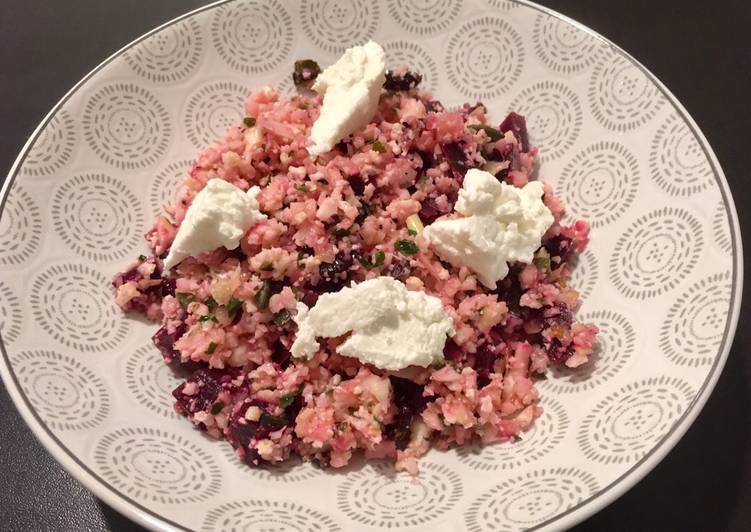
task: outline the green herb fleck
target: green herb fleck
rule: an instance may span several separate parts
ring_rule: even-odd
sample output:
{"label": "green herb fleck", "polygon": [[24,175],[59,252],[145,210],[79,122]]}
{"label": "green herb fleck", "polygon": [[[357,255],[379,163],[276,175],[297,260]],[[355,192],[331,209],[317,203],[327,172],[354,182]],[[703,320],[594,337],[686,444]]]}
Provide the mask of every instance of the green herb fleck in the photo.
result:
{"label": "green herb fleck", "polygon": [[309,188],[306,186],[302,184],[295,183],[293,186],[297,190],[304,193],[309,192]]}
{"label": "green herb fleck", "polygon": [[283,309],[274,315],[273,321],[277,326],[282,327],[291,319],[291,315],[287,309]]}
{"label": "green herb fleck", "polygon": [[260,267],[261,272],[262,271],[271,271],[274,269],[274,265],[272,261],[267,261],[263,263],[262,263]]}
{"label": "green herb fleck", "polygon": [[385,426],[383,422],[379,417],[375,416],[373,416],[374,419],[379,426],[379,427],[382,432],[385,428]]}
{"label": "green herb fleck", "polygon": [[263,426],[282,426],[287,425],[288,421],[287,417],[283,415],[279,416],[274,416],[263,411],[260,418],[260,424]]}
{"label": "green herb fleck", "polygon": [[233,317],[242,306],[242,301],[236,298],[232,297],[226,305],[226,309],[229,316]]}
{"label": "green herb fleck", "polygon": [[222,410],[224,406],[222,403],[217,402],[212,405],[211,410],[211,415],[215,415],[219,414]]}
{"label": "green herb fleck", "polygon": [[341,433],[345,431],[347,427],[347,423],[345,422],[338,422],[335,424],[337,431]]}
{"label": "green herb fleck", "polygon": [[268,281],[264,281],[262,286],[255,295],[255,301],[256,305],[259,309],[264,310],[268,307],[269,301],[272,294],[271,291],[271,285]]}
{"label": "green herb fleck", "polygon": [[289,393],[282,396],[279,401],[279,406],[284,409],[285,409],[292,405],[296,399],[299,395],[299,392],[292,392],[294,393]]}
{"label": "green herb fleck", "polygon": [[404,240],[397,240],[394,246],[397,251],[406,256],[414,255],[420,251],[416,243],[411,240],[404,239]]}
{"label": "green herb fleck", "polygon": [[245,117],[243,120],[244,125],[248,127],[252,127],[256,125],[256,118],[254,117]]}
{"label": "green herb fleck", "polygon": [[376,267],[380,267],[383,263],[385,259],[385,251],[380,250],[375,253],[375,261],[371,261],[369,258],[361,257],[357,260],[367,269],[372,269]]}
{"label": "green herb fleck", "polygon": [[443,426],[449,426],[449,424],[446,420],[444,415],[442,414],[438,414],[438,416]]}
{"label": "green herb fleck", "polygon": [[416,230],[412,229],[408,229],[408,232],[410,236],[417,236],[418,234],[418,232]]}
{"label": "green herb fleck", "polygon": [[533,259],[533,264],[539,269],[543,271],[550,271],[550,259],[546,257],[537,257]]}
{"label": "green herb fleck", "polygon": [[212,311],[218,307],[218,303],[217,302],[214,298],[210,296],[204,302],[204,303],[208,308],[211,312]]}
{"label": "green herb fleck", "polygon": [[206,354],[213,354],[215,351],[217,347],[217,344],[214,342],[210,342],[208,346],[205,351]]}
{"label": "green herb fleck", "polygon": [[373,141],[371,146],[373,151],[374,151],[382,154],[387,152],[386,146],[377,139]]}
{"label": "green herb fleck", "polygon": [[138,258],[140,262],[141,260],[142,262],[147,260],[147,257],[145,255],[141,254],[141,256],[140,254]]}
{"label": "green herb fleck", "polygon": [[200,316],[197,320],[198,322],[203,323],[208,321],[212,321],[216,322],[217,320],[215,316],[209,315],[202,315],[204,316]]}
{"label": "green herb fleck", "polygon": [[324,178],[321,178],[317,179],[317,182],[322,184],[327,185],[329,184],[328,180]]}
{"label": "green herb fleck", "polygon": [[484,131],[491,141],[495,142],[503,138],[504,134],[499,130],[487,125],[477,124],[473,124],[468,126],[468,128],[478,131],[480,130]]}
{"label": "green herb fleck", "polygon": [[176,298],[177,298],[180,305],[183,309],[187,309],[189,303],[193,301],[194,297],[192,294],[186,293],[176,293]]}
{"label": "green herb fleck", "polygon": [[350,235],[350,233],[349,229],[339,228],[337,228],[333,233],[336,238],[342,238],[346,236]]}

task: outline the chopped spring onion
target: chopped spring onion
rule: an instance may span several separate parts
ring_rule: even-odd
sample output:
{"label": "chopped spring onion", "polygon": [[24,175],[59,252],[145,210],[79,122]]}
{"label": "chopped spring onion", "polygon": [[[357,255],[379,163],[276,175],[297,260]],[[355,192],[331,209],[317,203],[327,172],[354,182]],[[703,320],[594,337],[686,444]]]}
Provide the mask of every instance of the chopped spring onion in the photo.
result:
{"label": "chopped spring onion", "polygon": [[416,236],[422,233],[424,226],[418,214],[413,214],[406,218],[406,225],[409,232],[411,236]]}

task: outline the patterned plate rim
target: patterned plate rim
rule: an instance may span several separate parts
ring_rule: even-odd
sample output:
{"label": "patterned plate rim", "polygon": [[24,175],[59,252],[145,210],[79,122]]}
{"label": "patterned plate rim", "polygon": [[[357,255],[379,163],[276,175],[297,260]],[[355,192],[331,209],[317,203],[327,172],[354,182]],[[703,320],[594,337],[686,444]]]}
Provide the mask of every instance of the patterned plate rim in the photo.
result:
{"label": "patterned plate rim", "polygon": [[[731,228],[733,264],[730,317],[727,321],[718,353],[708,374],[690,405],[673,427],[644,457],[611,483],[577,505],[530,529],[535,530],[553,530],[570,528],[612,503],[647,475],[672,449],[693,423],[711,394],[723,369],[730,351],[739,318],[743,283],[743,268],[742,245],[736,209],[728,183],[717,158],[703,133],[686,109],[662,82],[642,64],[622,48],[590,28],[556,11],[527,0],[510,0],[515,3],[559,19],[601,41],[642,71],[684,119],[695,136],[712,167],[715,180],[720,190]],[[0,375],[13,402],[36,437],[65,470],[106,503],[133,520],[153,530],[184,531],[188,529],[150,510],[119,491],[94,472],[61,442],[39,416],[21,389],[0,334]],[[59,109],[100,70],[131,48],[152,35],[181,21],[235,0],[218,0],[172,19],[142,35],[115,52],[90,71],[61,98],[38,125],[17,156],[0,191],[0,216],[3,211],[10,190],[30,148]]]}

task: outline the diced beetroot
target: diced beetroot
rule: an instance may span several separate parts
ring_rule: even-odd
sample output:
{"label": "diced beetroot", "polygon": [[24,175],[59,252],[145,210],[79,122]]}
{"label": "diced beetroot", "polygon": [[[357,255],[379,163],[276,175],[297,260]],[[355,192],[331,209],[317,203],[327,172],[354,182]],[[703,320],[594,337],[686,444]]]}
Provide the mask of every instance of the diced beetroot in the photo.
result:
{"label": "diced beetroot", "polygon": [[504,132],[511,131],[514,135],[521,146],[521,151],[525,153],[529,151],[530,146],[525,117],[511,111],[499,126],[500,131]]}
{"label": "diced beetroot", "polygon": [[477,381],[480,388],[485,386],[490,382],[489,375],[493,370],[494,364],[498,356],[494,349],[486,344],[477,350],[474,356],[475,361],[473,366],[478,375]]}
{"label": "diced beetroot", "polygon": [[445,343],[443,352],[446,359],[457,363],[461,361],[464,355],[463,350],[455,343],[453,339],[448,338]]}
{"label": "diced beetroot", "polygon": [[407,379],[391,376],[389,378],[391,384],[394,404],[397,408],[397,412],[393,423],[387,427],[387,434],[394,439],[397,449],[402,450],[406,448],[411,436],[411,428],[414,417],[422,412],[425,408],[428,402],[428,398],[423,397],[423,386]]}
{"label": "diced beetroot", "polygon": [[179,326],[171,333],[169,333],[166,325],[163,325],[152,337],[152,341],[159,350],[167,364],[170,364],[177,359],[179,359],[179,353],[174,347],[175,342],[187,331],[187,325],[183,323]]}

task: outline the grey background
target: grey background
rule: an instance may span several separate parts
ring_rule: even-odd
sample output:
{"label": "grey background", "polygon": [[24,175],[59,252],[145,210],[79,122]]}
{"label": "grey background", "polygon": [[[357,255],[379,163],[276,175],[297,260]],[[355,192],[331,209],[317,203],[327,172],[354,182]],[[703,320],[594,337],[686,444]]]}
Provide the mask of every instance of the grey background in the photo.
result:
{"label": "grey background", "polygon": [[[667,85],[691,113],[711,143],[730,182],[745,236],[751,223],[751,212],[743,208],[750,196],[751,149],[748,131],[751,120],[751,46],[747,40],[751,24],[751,3],[747,0],[706,1],[692,0],[549,0],[539,2],[590,26],[629,51]],[[748,352],[751,330],[744,322],[751,317],[746,297],[741,320],[729,361],[709,402],[685,437],[659,466],[625,496],[575,529],[579,532],[602,530],[751,530],[751,360]],[[37,124],[65,92],[101,60],[146,31],[186,11],[207,3],[196,0],[72,0],[68,2],[35,0],[1,0],[0,7],[0,132],[0,180]],[[0,384],[0,494],[0,530],[140,531],[139,527],[99,501],[61,469],[28,430]]]}

